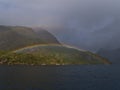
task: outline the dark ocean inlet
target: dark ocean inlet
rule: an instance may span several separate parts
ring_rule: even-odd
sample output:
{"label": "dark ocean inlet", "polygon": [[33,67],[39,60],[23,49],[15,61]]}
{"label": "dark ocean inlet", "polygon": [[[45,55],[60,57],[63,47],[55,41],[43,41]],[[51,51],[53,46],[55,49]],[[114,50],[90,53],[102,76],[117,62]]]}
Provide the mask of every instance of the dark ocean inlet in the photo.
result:
{"label": "dark ocean inlet", "polygon": [[120,65],[81,65],[55,66],[23,66],[17,65],[13,66],[1,65],[0,68],[0,90],[120,90]]}

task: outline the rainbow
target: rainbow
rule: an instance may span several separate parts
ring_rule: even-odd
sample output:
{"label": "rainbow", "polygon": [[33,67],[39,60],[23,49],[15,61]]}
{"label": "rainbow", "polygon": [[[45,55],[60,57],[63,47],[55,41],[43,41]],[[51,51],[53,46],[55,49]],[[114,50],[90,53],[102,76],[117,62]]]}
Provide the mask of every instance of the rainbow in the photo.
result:
{"label": "rainbow", "polygon": [[80,51],[87,51],[83,49],[81,49],[79,48],[71,45],[63,44],[61,45],[64,46],[68,48],[71,48],[76,49]]}
{"label": "rainbow", "polygon": [[71,48],[81,51],[87,51],[82,49],[81,49],[74,46],[69,45],[65,44],[59,45],[61,44],[34,44],[36,45],[32,45],[21,48],[17,49],[13,51],[14,53],[20,51],[27,49],[30,49],[34,47],[45,46],[61,46],[69,48]]}

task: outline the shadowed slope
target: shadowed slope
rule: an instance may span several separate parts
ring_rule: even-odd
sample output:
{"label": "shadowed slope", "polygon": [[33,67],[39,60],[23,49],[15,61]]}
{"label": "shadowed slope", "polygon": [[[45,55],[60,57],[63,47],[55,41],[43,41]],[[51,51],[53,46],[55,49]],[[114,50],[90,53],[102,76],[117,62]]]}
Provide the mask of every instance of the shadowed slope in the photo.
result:
{"label": "shadowed slope", "polygon": [[0,50],[16,50],[14,49],[20,48],[31,45],[38,44],[51,44],[51,43],[55,44],[59,44],[59,43],[55,37],[50,33],[46,31],[45,30],[43,34],[42,32],[37,33],[31,28],[26,27],[22,27],[16,26],[17,27],[7,26],[0,26]]}
{"label": "shadowed slope", "polygon": [[108,50],[102,49],[96,53],[100,55],[101,55],[101,56],[106,58],[110,60],[111,62],[116,64],[120,64],[120,48],[116,49]]}
{"label": "shadowed slope", "polygon": [[[51,33],[46,30],[41,28],[35,28],[34,30],[38,36],[38,37],[42,39],[47,43],[49,43],[59,44],[59,43],[55,36],[51,34],[49,34]],[[55,42],[56,42],[57,43],[55,43]]]}

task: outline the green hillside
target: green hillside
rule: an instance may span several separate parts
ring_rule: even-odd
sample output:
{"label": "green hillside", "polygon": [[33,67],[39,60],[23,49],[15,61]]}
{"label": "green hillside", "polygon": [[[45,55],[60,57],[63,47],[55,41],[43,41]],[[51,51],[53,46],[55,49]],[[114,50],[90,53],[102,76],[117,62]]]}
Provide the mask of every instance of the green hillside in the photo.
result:
{"label": "green hillside", "polygon": [[36,30],[28,27],[14,26],[0,26],[0,64],[20,64],[39,65],[55,65],[80,64],[110,64],[110,62],[104,58],[102,58],[99,56],[90,52],[82,50],[80,50],[70,47],[61,45],[55,37],[54,35],[45,30],[40,28]]}
{"label": "green hillside", "polygon": [[45,34],[44,32],[44,35],[41,36],[41,33],[37,33],[31,28],[26,27],[14,26],[0,26],[0,50],[13,50],[24,47],[31,45],[40,44],[59,44],[59,43],[55,37],[50,33],[44,30]]}
{"label": "green hillside", "polygon": [[98,55],[92,53],[87,51],[83,51],[68,47],[64,46],[56,45],[47,45],[41,46],[43,45],[37,45],[39,46],[34,46],[28,47],[14,51],[11,53],[6,53],[6,54],[1,52],[0,62],[3,64],[22,64],[39,65],[61,65],[78,64],[109,64],[111,63],[107,60],[98,56]]}

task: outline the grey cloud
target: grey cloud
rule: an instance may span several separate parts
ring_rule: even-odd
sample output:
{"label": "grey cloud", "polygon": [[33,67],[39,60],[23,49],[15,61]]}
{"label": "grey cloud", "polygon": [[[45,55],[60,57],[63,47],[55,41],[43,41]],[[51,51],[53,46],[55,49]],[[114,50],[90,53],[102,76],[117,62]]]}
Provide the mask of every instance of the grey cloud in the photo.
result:
{"label": "grey cloud", "polygon": [[[0,24],[9,25],[15,25],[34,26],[41,26],[47,28],[50,32],[54,33],[59,40],[65,43],[78,46],[85,49],[90,49],[98,45],[96,44],[98,43],[96,37],[93,37],[93,32],[99,30],[103,29],[103,28],[108,26],[115,22],[115,20],[116,20],[120,19],[120,11],[119,13],[120,7],[120,1],[118,0],[0,0],[0,13],[1,11],[0,18]],[[102,43],[106,42],[106,41],[102,42],[102,39],[101,40]],[[94,49],[99,48],[97,47]]]}
{"label": "grey cloud", "polygon": [[[14,6],[14,8],[12,8],[9,7],[10,9],[6,11],[7,10],[1,9],[0,10],[1,12],[5,13],[7,17],[11,18],[13,22],[13,24],[16,24],[16,21],[20,20],[21,21],[17,24],[22,24],[22,20],[27,25],[39,25],[43,23],[44,21],[44,24],[56,23],[61,24],[62,19],[66,19],[68,18],[66,17],[71,17],[67,19],[71,19],[72,17],[74,20],[75,16],[77,19],[82,19],[80,20],[83,24],[87,22],[88,22],[89,25],[88,19],[89,20],[93,22],[95,17],[95,19],[96,21],[96,18],[100,17],[102,18],[105,14],[109,14],[114,15],[119,9],[119,4],[120,2],[116,0],[0,0],[3,3],[9,4],[12,7]],[[14,17],[16,17],[17,18],[13,20]],[[11,16],[10,17],[8,16],[7,15],[7,14]],[[7,21],[7,20],[5,21],[9,24]],[[92,17],[93,15],[94,17]]]}

